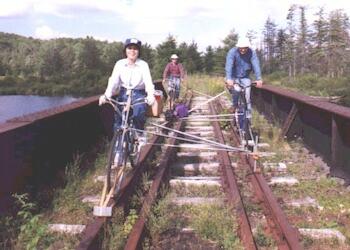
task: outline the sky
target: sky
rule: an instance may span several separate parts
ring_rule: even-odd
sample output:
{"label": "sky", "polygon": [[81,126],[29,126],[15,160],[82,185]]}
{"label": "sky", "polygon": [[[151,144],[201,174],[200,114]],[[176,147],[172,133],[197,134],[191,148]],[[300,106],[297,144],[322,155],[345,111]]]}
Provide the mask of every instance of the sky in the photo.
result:
{"label": "sky", "polygon": [[285,27],[288,10],[291,4],[302,4],[308,8],[308,23],[312,22],[314,14],[320,7],[324,7],[327,12],[337,9],[343,9],[350,17],[350,0],[344,0],[227,0],[175,0],[171,1],[165,0],[0,0],[0,31],[43,39],[48,39],[62,37],[70,37],[74,38],[92,36],[96,39],[111,41],[123,41],[129,37],[135,37],[146,43],[151,44],[153,48],[157,45],[165,41],[168,35],[173,35],[178,43],[184,42],[189,43],[196,42],[200,51],[204,51],[208,45],[215,47],[222,45],[222,41],[233,28],[239,35],[244,36],[248,30],[254,30],[260,36],[265,22],[269,16],[279,27]]}

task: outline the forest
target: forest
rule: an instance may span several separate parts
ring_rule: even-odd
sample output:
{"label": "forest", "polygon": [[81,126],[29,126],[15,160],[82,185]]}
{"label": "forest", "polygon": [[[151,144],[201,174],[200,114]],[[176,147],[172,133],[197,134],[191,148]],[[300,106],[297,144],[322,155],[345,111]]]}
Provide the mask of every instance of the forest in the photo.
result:
{"label": "forest", "polygon": [[[326,96],[340,96],[341,103],[350,105],[349,77],[350,73],[350,55],[349,16],[341,9],[328,11],[320,7],[317,12],[312,14],[313,19],[309,24],[306,17],[309,13],[306,6],[298,5],[291,5],[288,11],[285,27],[277,25],[272,18],[268,17],[266,21],[258,31],[250,30],[246,34],[259,56],[265,83],[280,85],[311,95]],[[12,34],[0,32],[0,94],[72,95],[77,96],[88,96],[100,94],[104,91],[115,62],[123,57],[123,41],[117,42],[111,42],[96,40],[92,37],[80,38],[62,38],[47,40],[43,40]],[[177,41],[176,35],[170,34],[163,41],[154,48],[144,40],[140,57],[149,63],[153,80],[160,79],[164,68],[172,53],[178,54],[188,74],[206,74],[224,77],[224,67],[226,55],[229,49],[236,45],[238,35],[234,28],[222,39],[222,43],[219,47],[209,46],[203,52],[199,51],[196,41],[189,43]]]}

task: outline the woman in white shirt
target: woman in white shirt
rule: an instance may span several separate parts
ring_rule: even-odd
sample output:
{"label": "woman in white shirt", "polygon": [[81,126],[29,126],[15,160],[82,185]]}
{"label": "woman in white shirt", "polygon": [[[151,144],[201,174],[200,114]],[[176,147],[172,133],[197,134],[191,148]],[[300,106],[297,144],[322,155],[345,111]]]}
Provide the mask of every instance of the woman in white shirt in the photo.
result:
{"label": "woman in white shirt", "polygon": [[[126,89],[133,89],[132,100],[136,100],[145,96],[147,103],[133,106],[132,115],[135,128],[137,129],[144,130],[144,126],[146,119],[147,104],[151,105],[155,102],[154,93],[154,88],[148,64],[141,59],[139,59],[141,47],[141,41],[134,38],[127,38],[124,44],[124,53],[126,58],[120,60],[116,62],[112,74],[109,79],[107,87],[104,94],[99,99],[99,106],[107,102],[107,98],[111,98],[119,89],[117,99],[120,103],[127,100]],[[118,129],[121,125],[121,118],[116,112],[115,114],[114,130]]]}

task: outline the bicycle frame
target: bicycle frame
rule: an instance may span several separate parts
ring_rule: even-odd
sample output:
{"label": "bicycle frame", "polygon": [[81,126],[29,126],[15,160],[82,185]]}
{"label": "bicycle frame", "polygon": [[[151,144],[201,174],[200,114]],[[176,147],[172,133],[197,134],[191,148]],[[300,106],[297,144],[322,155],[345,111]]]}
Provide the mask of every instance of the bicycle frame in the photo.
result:
{"label": "bicycle frame", "polygon": [[172,82],[171,86],[172,86],[169,91],[169,109],[172,110],[174,105],[176,88],[175,85],[175,78],[171,77],[169,78],[168,79],[168,89],[169,87],[169,83]]}
{"label": "bicycle frame", "polygon": [[235,91],[239,92],[238,99],[238,107],[235,115],[236,123],[241,140],[242,144],[245,140],[245,147],[248,147],[248,144],[249,138],[254,141],[254,137],[252,132],[250,119],[247,117],[248,113],[248,104],[246,98],[246,90],[248,87],[243,86],[237,83],[234,84],[237,84],[240,89],[239,91],[235,89]]}
{"label": "bicycle frame", "polygon": [[[112,99],[108,99],[108,103],[112,105],[116,112],[121,116],[122,120],[121,126],[117,129],[119,129],[123,130],[123,136],[132,126],[132,119],[130,122],[130,111],[132,107],[133,106],[138,105],[144,103],[144,99],[142,98],[136,99],[134,104],[132,104],[132,96],[133,90],[128,88],[126,92],[127,98],[126,102],[119,102]],[[122,111],[119,110],[118,105],[123,106],[123,107]],[[138,103],[139,100],[143,100],[143,102]]]}
{"label": "bicycle frame", "polygon": [[[107,186],[110,187],[110,177],[112,165],[113,167],[118,169],[121,174],[120,180],[118,185],[120,185],[128,159],[129,159],[131,166],[134,167],[134,163],[138,161],[138,144],[137,146],[134,133],[137,133],[132,129],[133,125],[133,121],[130,117],[130,113],[133,106],[140,104],[145,103],[144,98],[140,98],[132,101],[133,89],[127,89],[126,92],[127,100],[124,102],[120,102],[110,99],[108,101],[109,104],[111,104],[121,117],[121,125],[115,132],[111,144],[108,167],[107,171],[108,181]],[[117,186],[116,190],[119,190],[120,186]],[[142,99],[143,103],[137,102]],[[120,111],[119,109],[121,105],[122,109]]]}

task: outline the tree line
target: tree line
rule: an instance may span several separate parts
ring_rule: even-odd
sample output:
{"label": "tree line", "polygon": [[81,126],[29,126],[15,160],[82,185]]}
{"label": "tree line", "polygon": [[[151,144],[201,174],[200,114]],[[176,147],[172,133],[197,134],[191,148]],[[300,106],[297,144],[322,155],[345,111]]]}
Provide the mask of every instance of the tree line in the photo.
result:
{"label": "tree line", "polygon": [[289,77],[293,78],[299,75],[310,73],[320,76],[326,76],[332,78],[347,76],[350,72],[349,61],[350,63],[350,44],[349,29],[350,25],[348,16],[342,9],[334,10],[327,14],[322,7],[314,14],[315,19],[312,23],[308,24],[306,19],[307,9],[305,6],[293,4],[289,9],[287,17],[287,27],[279,29],[272,19],[268,18],[265,23],[263,30],[263,40],[261,46],[261,52],[265,73],[272,73],[278,71],[287,72]]}
{"label": "tree line", "polygon": [[[47,40],[43,40],[0,32],[0,93],[5,94],[77,95],[82,96],[98,94],[104,90],[109,76],[116,61],[123,58],[123,43],[102,41],[96,40],[90,37],[74,39],[70,38],[62,38]],[[286,27],[278,27],[269,16],[262,29],[262,41],[258,41],[256,31],[251,30],[246,34],[255,46],[260,59],[264,75],[281,76],[288,76],[288,79],[294,79],[300,76],[312,74],[317,77],[337,78],[349,75],[350,71],[350,55],[349,18],[343,10],[334,10],[327,14],[322,7],[315,13],[316,19],[309,25],[306,19],[307,7],[299,5],[292,5],[288,11]],[[165,40],[154,48],[145,42],[142,46],[141,57],[149,63],[153,79],[160,79],[164,68],[172,53],[178,54],[188,74],[201,73],[211,74],[224,76],[224,68],[226,56],[229,49],[235,45],[238,39],[238,34],[233,28],[218,47],[208,46],[204,52],[199,52],[196,41],[178,43],[174,35],[168,35]]]}

